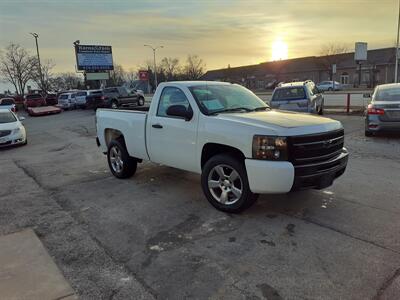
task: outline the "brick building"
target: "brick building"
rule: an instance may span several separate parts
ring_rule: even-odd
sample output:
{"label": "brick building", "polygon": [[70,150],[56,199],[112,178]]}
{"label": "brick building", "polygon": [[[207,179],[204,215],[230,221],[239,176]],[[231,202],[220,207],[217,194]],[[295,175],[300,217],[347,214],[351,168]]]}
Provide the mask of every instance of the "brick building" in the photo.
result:
{"label": "brick building", "polygon": [[[313,56],[261,63],[256,65],[252,65],[213,70],[208,71],[202,78],[204,80],[226,81],[239,83],[251,89],[264,89],[271,88],[277,83],[310,79],[317,83],[326,80],[330,80],[331,74],[331,65],[336,63],[337,69],[333,79],[349,87],[359,87],[359,67],[354,60],[354,52],[349,53],[326,56]],[[368,51],[368,60],[361,64],[361,87],[373,87],[378,84],[394,82],[394,76],[395,48],[389,48],[377,49]]]}

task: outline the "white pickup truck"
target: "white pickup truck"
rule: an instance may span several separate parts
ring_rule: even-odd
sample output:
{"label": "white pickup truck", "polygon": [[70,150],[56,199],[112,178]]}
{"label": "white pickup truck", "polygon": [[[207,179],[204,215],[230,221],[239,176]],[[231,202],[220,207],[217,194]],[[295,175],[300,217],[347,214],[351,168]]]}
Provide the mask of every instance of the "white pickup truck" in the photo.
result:
{"label": "white pickup truck", "polygon": [[99,109],[96,114],[97,143],[107,158],[111,172],[118,178],[127,178],[135,173],[138,162],[145,160],[201,174],[201,185],[206,198],[215,208],[228,212],[240,212],[254,203],[259,193],[285,193],[295,190],[307,188],[324,188],[331,185],[335,179],[344,173],[348,158],[348,153],[344,146],[344,131],[340,122],[328,118],[291,112],[272,110],[253,93],[240,85],[218,82],[193,81],[160,83],[148,108],[144,107],[133,110],[121,110]]}

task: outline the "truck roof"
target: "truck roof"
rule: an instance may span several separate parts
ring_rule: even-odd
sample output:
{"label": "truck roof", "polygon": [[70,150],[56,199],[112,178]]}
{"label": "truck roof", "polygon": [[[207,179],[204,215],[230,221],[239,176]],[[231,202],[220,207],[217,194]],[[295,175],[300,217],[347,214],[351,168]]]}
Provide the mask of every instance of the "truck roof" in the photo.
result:
{"label": "truck roof", "polygon": [[228,82],[212,81],[172,81],[168,82],[163,82],[159,84],[161,85],[163,85],[174,84],[189,87],[199,85],[229,85],[233,84]]}

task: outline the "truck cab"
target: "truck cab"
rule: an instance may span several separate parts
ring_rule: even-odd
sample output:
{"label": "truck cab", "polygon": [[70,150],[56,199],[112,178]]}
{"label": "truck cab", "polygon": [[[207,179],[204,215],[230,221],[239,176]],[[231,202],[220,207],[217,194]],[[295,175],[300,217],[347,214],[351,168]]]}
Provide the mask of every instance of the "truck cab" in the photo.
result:
{"label": "truck cab", "polygon": [[347,165],[348,154],[344,146],[344,134],[342,125],[338,121],[313,115],[278,111],[272,109],[254,94],[242,86],[228,83],[195,81],[191,82],[173,82],[161,83],[154,94],[150,107],[137,110],[115,110],[99,109],[96,114],[97,140],[99,146],[106,155],[111,171],[117,178],[127,178],[135,173],[138,162],[145,160],[201,174],[201,182],[204,194],[211,204],[218,209],[229,212],[240,212],[254,203],[259,193],[286,193],[290,191],[307,188],[324,188],[332,184],[334,179],[342,175]]}

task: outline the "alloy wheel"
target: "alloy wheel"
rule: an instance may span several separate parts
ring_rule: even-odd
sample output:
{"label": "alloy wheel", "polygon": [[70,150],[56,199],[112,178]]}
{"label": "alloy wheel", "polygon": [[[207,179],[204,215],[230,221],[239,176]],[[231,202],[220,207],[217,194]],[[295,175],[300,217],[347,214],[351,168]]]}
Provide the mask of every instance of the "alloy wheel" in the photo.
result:
{"label": "alloy wheel", "polygon": [[220,203],[225,205],[229,205],[233,204],[238,201],[241,197],[243,190],[243,184],[242,179],[239,174],[235,169],[230,166],[220,164],[211,169],[208,176],[208,188],[210,192],[214,199]]}

